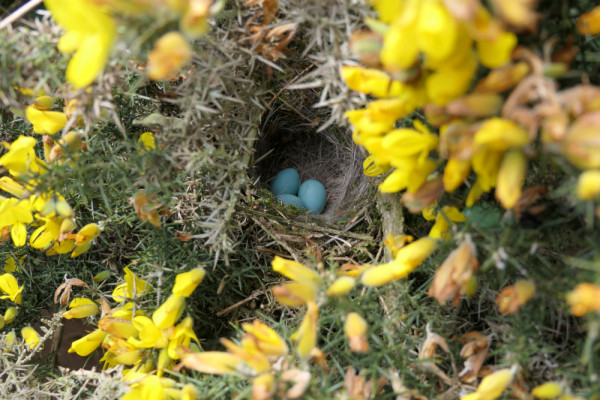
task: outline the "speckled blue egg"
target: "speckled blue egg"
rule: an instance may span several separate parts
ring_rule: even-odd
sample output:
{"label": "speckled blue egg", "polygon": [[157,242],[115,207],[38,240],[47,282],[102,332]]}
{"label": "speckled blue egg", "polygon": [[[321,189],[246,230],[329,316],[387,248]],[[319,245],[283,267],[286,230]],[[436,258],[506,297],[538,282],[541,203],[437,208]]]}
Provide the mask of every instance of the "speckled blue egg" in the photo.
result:
{"label": "speckled blue egg", "polygon": [[319,181],[315,180],[307,180],[301,184],[298,192],[298,196],[302,201],[308,210],[313,214],[319,214],[324,210],[326,203],[327,196],[326,191],[324,187]]}
{"label": "speckled blue egg", "polygon": [[294,195],[283,193],[285,194],[281,194],[277,195],[277,198],[285,204],[289,206],[293,206],[303,210],[307,210],[305,206],[300,198]]}
{"label": "speckled blue egg", "polygon": [[279,172],[274,179],[271,187],[271,191],[274,195],[287,194],[293,195],[295,196],[298,192],[300,182],[300,178],[298,173],[296,169],[292,168],[288,168]]}

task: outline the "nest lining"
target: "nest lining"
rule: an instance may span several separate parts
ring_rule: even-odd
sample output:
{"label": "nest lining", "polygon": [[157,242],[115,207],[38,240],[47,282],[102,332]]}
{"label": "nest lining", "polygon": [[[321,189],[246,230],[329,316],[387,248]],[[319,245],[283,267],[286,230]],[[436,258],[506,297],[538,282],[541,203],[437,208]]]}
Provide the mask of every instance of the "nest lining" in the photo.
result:
{"label": "nest lining", "polygon": [[346,219],[360,208],[370,190],[369,183],[361,168],[365,153],[352,142],[350,132],[334,126],[322,132],[317,132],[317,125],[313,121],[325,120],[312,107],[314,98],[303,98],[299,95],[294,103],[302,103],[291,105],[287,101],[272,108],[264,114],[261,123],[260,135],[256,144],[254,158],[250,172],[251,178],[258,182],[258,186],[270,190],[271,182],[278,172],[286,168],[294,168],[299,172],[301,182],[311,179],[316,179],[324,185],[327,193],[327,202],[324,211],[314,217],[329,223],[335,223]]}

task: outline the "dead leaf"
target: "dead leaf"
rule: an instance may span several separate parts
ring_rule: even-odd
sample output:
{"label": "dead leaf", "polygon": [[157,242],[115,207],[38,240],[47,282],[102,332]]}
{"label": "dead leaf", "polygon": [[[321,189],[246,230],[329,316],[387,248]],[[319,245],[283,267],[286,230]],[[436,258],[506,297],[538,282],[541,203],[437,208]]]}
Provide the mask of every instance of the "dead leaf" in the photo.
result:
{"label": "dead leaf", "polygon": [[459,374],[462,382],[469,383],[473,383],[477,378],[488,354],[490,343],[490,339],[484,335],[476,331],[472,331],[465,334],[459,341],[465,344],[461,350],[460,356],[466,358],[463,369]]}
{"label": "dead leaf", "polygon": [[60,297],[60,303],[62,307],[66,307],[70,299],[70,296],[72,292],[72,286],[89,287],[89,285],[83,281],[77,278],[73,278],[67,280],[56,289],[54,296],[54,302],[55,304],[59,302],[58,297],[62,290],[62,294]]}

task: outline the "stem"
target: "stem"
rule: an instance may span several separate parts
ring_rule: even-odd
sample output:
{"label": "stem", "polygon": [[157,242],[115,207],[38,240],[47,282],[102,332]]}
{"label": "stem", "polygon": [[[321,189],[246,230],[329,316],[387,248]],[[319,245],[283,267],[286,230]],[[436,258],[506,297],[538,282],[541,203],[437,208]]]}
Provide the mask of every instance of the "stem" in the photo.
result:
{"label": "stem", "polygon": [[43,0],[30,0],[20,7],[7,17],[4,20],[0,21],[0,30],[6,28],[26,14],[34,8],[41,4]]}

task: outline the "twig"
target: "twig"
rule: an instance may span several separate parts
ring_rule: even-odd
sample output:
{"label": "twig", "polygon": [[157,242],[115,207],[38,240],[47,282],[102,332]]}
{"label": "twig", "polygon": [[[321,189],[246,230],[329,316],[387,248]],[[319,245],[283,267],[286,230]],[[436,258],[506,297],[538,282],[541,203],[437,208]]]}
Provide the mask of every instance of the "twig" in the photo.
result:
{"label": "twig", "polygon": [[29,0],[27,3],[20,7],[4,19],[5,20],[0,21],[0,29],[4,29],[11,25],[14,21],[15,22],[34,8],[41,4],[43,0]]}
{"label": "twig", "polygon": [[245,299],[238,302],[216,313],[217,316],[221,316],[241,306],[249,301],[254,299],[258,297],[259,295],[266,294],[269,289],[263,289],[261,290],[255,290],[250,296]]}
{"label": "twig", "polygon": [[291,221],[283,220],[274,215],[261,212],[253,210],[250,208],[240,206],[241,212],[256,216],[264,217],[269,219],[288,224],[293,223],[294,226],[303,228],[312,231],[317,231],[324,232],[366,241],[372,242],[375,239],[369,235],[340,230],[332,228],[319,226],[320,225],[313,225],[308,223],[304,223],[296,220]]}

